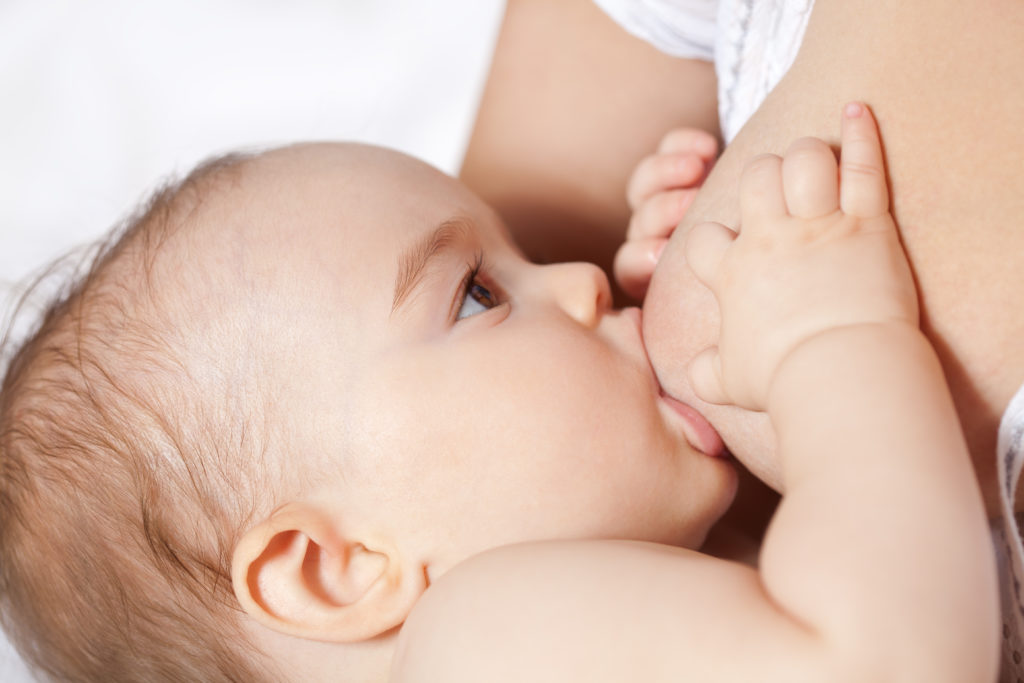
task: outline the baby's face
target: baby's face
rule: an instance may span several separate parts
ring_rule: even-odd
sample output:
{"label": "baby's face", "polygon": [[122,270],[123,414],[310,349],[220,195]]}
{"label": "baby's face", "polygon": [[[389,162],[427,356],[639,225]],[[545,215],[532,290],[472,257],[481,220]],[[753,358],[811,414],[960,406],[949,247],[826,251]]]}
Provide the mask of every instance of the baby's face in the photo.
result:
{"label": "baby's face", "polygon": [[258,297],[284,388],[275,400],[302,436],[294,466],[317,468],[316,485],[338,497],[350,517],[371,515],[384,533],[406,535],[442,564],[500,544],[541,539],[613,537],[696,546],[732,499],[736,477],[727,461],[697,450],[718,451],[720,443],[699,418],[689,418],[662,399],[641,339],[639,310],[611,311],[608,283],[601,270],[587,264],[534,265],[517,252],[496,215],[459,183],[414,160],[377,149],[338,145],[313,145],[276,152],[258,162],[241,187],[245,210],[232,213],[244,246],[245,278]]}

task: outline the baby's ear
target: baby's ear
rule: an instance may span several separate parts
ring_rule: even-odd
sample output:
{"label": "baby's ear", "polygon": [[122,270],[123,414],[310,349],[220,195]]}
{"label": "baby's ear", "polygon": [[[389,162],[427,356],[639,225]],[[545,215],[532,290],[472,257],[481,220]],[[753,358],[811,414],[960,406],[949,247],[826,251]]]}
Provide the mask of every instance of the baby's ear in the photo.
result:
{"label": "baby's ear", "polygon": [[232,578],[234,591],[243,609],[258,622],[271,629],[293,636],[328,642],[356,642],[372,638],[401,625],[427,585],[425,567],[404,563],[397,549],[346,535],[328,512],[312,505],[292,503],[277,509],[267,518],[246,532],[235,548],[232,561]]}

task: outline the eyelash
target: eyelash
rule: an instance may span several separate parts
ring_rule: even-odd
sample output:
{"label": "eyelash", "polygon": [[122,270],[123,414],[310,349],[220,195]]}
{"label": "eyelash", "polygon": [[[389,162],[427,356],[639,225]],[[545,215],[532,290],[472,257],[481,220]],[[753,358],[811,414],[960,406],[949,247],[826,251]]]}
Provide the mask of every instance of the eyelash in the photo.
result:
{"label": "eyelash", "polygon": [[[454,303],[452,316],[453,320],[458,321],[458,313],[461,308],[461,304],[470,293],[471,289],[481,278],[481,273],[486,270],[484,255],[482,251],[478,251],[474,257],[474,261],[469,267],[458,290],[457,298]],[[488,282],[486,283],[479,283],[481,287],[487,290],[490,295],[494,298],[494,306],[500,305],[502,297],[496,287],[492,284]]]}

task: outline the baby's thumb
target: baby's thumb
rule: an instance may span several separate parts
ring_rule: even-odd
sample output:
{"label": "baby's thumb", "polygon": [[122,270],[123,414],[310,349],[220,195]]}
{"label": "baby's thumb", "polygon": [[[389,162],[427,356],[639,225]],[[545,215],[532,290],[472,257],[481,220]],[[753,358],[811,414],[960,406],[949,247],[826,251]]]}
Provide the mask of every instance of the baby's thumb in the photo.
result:
{"label": "baby's thumb", "polygon": [[707,403],[720,404],[727,404],[731,403],[722,381],[720,356],[717,347],[711,347],[698,354],[690,363],[688,367],[688,374],[691,385],[698,398]]}

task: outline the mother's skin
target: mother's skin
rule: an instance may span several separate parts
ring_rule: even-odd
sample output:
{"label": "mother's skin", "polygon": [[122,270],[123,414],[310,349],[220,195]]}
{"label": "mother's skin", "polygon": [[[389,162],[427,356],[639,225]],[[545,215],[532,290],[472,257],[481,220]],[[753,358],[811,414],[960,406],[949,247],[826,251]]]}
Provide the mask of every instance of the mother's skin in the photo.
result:
{"label": "mother's skin", "polygon": [[[867,101],[877,114],[885,144],[896,217],[922,293],[923,325],[938,349],[955,397],[990,514],[996,514],[995,446],[1000,415],[1024,378],[1024,304],[1016,301],[1024,289],[1024,30],[1024,4],[1016,0],[818,0],[794,66],[724,153],[661,259],[645,304],[645,330],[652,360],[666,389],[706,413],[736,455],[771,486],[784,489],[774,458],[773,437],[763,416],[705,404],[694,398],[685,374],[688,360],[715,341],[718,305],[685,265],[682,246],[687,231],[700,220],[716,220],[736,228],[738,176],[744,164],[754,153],[782,152],[793,139],[806,135],[837,140],[840,106],[852,99]],[[564,234],[557,226],[567,213],[586,217],[595,227],[574,254],[564,248],[557,256],[590,256],[595,244],[624,233],[622,190],[610,190],[638,159],[637,139],[653,152],[653,142],[670,125],[701,125],[709,96],[706,70],[680,59],[675,67],[624,36],[615,40],[607,20],[583,0],[512,0],[462,179],[497,206],[514,231],[536,239],[537,225]],[[553,40],[593,45],[584,34],[593,25],[606,62],[622,65],[627,56],[629,68],[603,69],[601,59],[562,63],[561,79],[574,87],[528,90],[539,41],[529,16],[543,26],[577,26],[577,31],[546,32],[545,50],[555,51]],[[550,179],[510,196],[506,182],[511,167],[517,179],[569,177],[574,192],[560,192],[562,208],[524,217],[515,209],[534,194],[550,197]],[[552,111],[573,112],[559,121]],[[601,173],[580,174],[580,169],[602,169]],[[511,140],[516,146],[515,156],[506,153]],[[573,152],[555,157],[552,148]]]}
{"label": "mother's skin", "polygon": [[886,150],[894,212],[921,291],[923,327],[937,348],[952,389],[990,515],[997,513],[996,441],[1000,416],[1024,379],[1024,233],[1024,3],[1008,0],[966,3],[955,0],[818,0],[800,52],[791,70],[725,152],[665,252],[652,281],[645,306],[647,339],[652,360],[666,388],[706,414],[738,457],[760,477],[776,488],[784,488],[774,458],[773,438],[764,415],[704,404],[695,398],[687,381],[685,361],[714,342],[718,323],[717,307],[709,292],[695,281],[682,256],[685,236],[695,223],[709,219],[737,226],[736,179],[746,159],[759,152],[781,153],[792,140],[805,134],[836,140],[841,103],[858,98],[871,104],[880,123]]}

